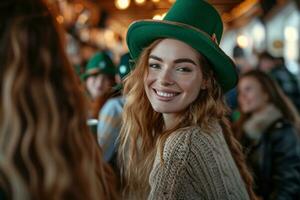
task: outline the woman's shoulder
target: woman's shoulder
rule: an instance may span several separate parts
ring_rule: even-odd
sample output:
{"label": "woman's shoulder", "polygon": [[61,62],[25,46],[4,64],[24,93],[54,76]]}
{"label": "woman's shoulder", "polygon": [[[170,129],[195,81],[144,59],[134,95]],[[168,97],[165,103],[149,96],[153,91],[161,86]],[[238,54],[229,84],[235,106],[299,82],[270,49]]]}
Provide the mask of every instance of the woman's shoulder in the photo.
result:
{"label": "woman's shoulder", "polygon": [[171,142],[175,140],[178,141],[183,141],[192,140],[189,142],[196,143],[197,143],[201,141],[212,140],[219,140],[223,138],[223,134],[221,126],[216,122],[210,124],[205,128],[204,128],[198,125],[189,126],[187,127],[181,128],[173,132],[169,137],[167,141]]}
{"label": "woman's shoulder", "polygon": [[[220,198],[210,198],[213,199],[248,199],[247,193],[237,167],[231,155],[230,151],[224,138],[221,126],[217,123],[216,123],[207,128],[203,128],[199,126],[193,126],[180,129],[175,132],[167,139],[163,154],[166,168],[172,168],[178,174],[179,172],[188,174],[188,183],[191,183],[191,180],[195,181],[198,189],[202,189],[199,193],[207,192],[207,196],[217,196]],[[158,163],[159,159],[155,161]]]}
{"label": "woman's shoulder", "polygon": [[123,110],[124,102],[124,98],[122,97],[115,97],[110,99],[109,99],[106,101],[99,114],[104,114],[108,113],[109,115],[113,115],[121,113]]}
{"label": "woman's shoulder", "polygon": [[293,123],[288,120],[281,118],[277,120],[270,126],[270,127],[267,131],[267,133],[269,133],[271,138],[282,137],[299,137],[299,135],[297,131],[296,127]]}
{"label": "woman's shoulder", "polygon": [[225,139],[224,139],[221,126],[217,123],[212,124],[207,128],[203,128],[197,125],[187,127],[178,129],[170,135],[166,141],[164,150],[167,151],[171,151],[175,150],[176,151],[180,150],[185,152],[187,155],[190,151],[194,151],[195,148],[200,149],[204,149],[202,148],[214,150],[221,149],[217,146],[221,146],[225,145]]}
{"label": "woman's shoulder", "polygon": [[272,145],[274,149],[278,150],[287,151],[293,151],[290,149],[296,149],[300,148],[300,136],[295,126],[290,122],[284,119],[280,119],[273,123],[273,124],[267,131],[266,133],[263,141],[264,141],[271,144]]}
{"label": "woman's shoulder", "polygon": [[124,103],[124,97],[120,96],[118,97],[114,97],[107,100],[104,106],[109,107],[113,107],[118,106],[123,107]]}

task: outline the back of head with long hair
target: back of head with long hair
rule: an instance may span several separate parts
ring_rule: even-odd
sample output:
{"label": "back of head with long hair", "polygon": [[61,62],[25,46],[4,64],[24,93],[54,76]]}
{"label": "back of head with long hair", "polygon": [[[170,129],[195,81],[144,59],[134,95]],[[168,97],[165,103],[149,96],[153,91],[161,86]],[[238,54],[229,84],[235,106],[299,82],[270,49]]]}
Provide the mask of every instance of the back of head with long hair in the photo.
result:
{"label": "back of head with long hair", "polygon": [[48,5],[41,0],[5,0],[0,2],[0,127],[0,184],[9,199],[25,199],[26,195],[29,199],[113,199],[115,194],[107,183],[105,175],[105,168],[100,151],[86,124],[86,106],[76,76],[67,59],[63,46],[62,31],[51,14]]}
{"label": "back of head with long hair", "polygon": [[[268,95],[268,99],[269,103],[271,103],[282,113],[283,117],[293,123],[298,130],[299,132],[300,130],[300,118],[297,110],[293,104],[284,93],[277,83],[268,75],[264,72],[259,70],[252,70],[243,74],[240,78],[241,81],[244,78],[250,77],[255,79],[259,84],[264,92]],[[234,127],[236,130],[236,137],[240,140],[243,134],[242,131],[242,127],[245,122],[251,117],[251,113],[243,113],[241,110],[241,116],[239,120],[235,125]]]}
{"label": "back of head with long hair", "polygon": [[228,121],[226,117],[228,114],[228,106],[225,104],[222,90],[216,80],[208,62],[204,57],[200,56],[200,62],[207,87],[205,90],[201,90],[198,97],[182,114],[178,121],[178,125],[170,130],[164,130],[164,123],[162,114],[154,111],[146,95],[143,82],[148,68],[148,58],[151,51],[161,40],[157,40],[145,48],[136,64],[135,70],[125,79],[124,92],[126,96],[126,103],[124,108],[123,121],[120,138],[119,157],[121,163],[124,188],[124,195],[130,198],[145,199],[149,191],[148,179],[152,168],[157,149],[162,154],[164,144],[169,135],[176,129],[192,125],[198,125],[205,129],[209,129],[209,125],[213,119],[219,121],[223,129],[224,135],[236,163],[240,171],[242,177],[246,184],[251,199],[256,199],[252,189],[252,179],[246,167],[239,143],[235,140],[230,130]]}

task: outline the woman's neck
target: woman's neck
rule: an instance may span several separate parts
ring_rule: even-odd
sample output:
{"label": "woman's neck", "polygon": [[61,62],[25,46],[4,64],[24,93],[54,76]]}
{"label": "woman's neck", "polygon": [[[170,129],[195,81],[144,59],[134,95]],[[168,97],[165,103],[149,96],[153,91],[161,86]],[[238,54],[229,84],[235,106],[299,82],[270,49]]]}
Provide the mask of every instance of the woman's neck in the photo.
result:
{"label": "woman's neck", "polygon": [[169,130],[175,127],[178,123],[178,115],[177,115],[173,113],[168,114],[164,113],[163,116],[164,123],[165,127],[165,130]]}

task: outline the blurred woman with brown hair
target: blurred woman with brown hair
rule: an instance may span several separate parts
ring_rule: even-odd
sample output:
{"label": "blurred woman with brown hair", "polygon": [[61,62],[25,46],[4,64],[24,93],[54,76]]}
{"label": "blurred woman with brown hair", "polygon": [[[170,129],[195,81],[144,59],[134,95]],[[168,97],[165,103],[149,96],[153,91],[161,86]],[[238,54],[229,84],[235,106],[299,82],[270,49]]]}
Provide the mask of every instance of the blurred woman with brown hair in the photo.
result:
{"label": "blurred woman with brown hair", "polygon": [[0,185],[2,193],[7,199],[116,199],[113,184],[108,182],[113,176],[103,162],[100,151],[86,124],[86,109],[84,99],[78,85],[78,80],[66,57],[61,30],[45,2],[40,0],[5,0],[0,3],[0,116]]}
{"label": "blurred woman with brown hair", "polygon": [[240,119],[235,126],[237,137],[243,143],[248,163],[253,171],[256,185],[255,190],[257,195],[265,199],[285,199],[298,200],[300,197],[300,141],[299,133],[300,129],[300,119],[296,109],[289,99],[287,98],[279,87],[268,75],[261,71],[257,70],[253,70],[245,73],[240,78],[238,86],[238,98],[241,114]]}

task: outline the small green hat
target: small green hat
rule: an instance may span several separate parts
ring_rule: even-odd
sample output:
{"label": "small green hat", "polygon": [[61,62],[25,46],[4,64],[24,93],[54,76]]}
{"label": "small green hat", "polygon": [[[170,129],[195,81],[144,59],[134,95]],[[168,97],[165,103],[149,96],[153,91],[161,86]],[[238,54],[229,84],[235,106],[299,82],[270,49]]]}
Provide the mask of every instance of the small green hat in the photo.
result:
{"label": "small green hat", "polygon": [[132,68],[131,64],[130,62],[131,58],[129,53],[126,53],[122,55],[120,59],[120,62],[118,66],[118,73],[121,78],[122,79],[128,75]]}
{"label": "small green hat", "polygon": [[133,22],[130,26],[127,33],[127,44],[131,55],[134,60],[138,58],[143,49],[159,38],[173,38],[185,42],[206,57],[212,65],[213,70],[219,83],[225,92],[231,89],[236,85],[238,78],[234,63],[223,51],[219,46],[219,43],[221,39],[223,30],[223,24],[221,18],[216,9],[204,0],[177,0],[165,16],[163,20],[141,20]]}
{"label": "small green hat", "polygon": [[82,76],[83,79],[85,79],[91,75],[97,74],[100,73],[109,75],[114,76],[116,73],[116,69],[112,61],[108,55],[104,52],[99,52],[92,56],[87,65],[86,68],[85,72]]}

